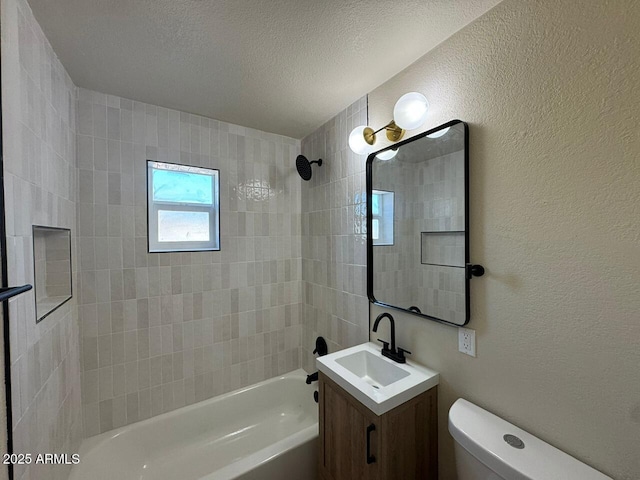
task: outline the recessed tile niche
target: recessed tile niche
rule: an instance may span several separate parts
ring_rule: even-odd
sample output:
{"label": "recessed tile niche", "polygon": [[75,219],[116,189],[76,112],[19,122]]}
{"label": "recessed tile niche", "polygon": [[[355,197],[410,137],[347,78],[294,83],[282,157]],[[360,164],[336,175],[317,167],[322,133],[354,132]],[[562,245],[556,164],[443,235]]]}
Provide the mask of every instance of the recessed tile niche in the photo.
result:
{"label": "recessed tile niche", "polygon": [[34,283],[36,305],[36,322],[40,321],[67,301],[72,298],[71,269],[71,233],[69,229],[33,225]]}

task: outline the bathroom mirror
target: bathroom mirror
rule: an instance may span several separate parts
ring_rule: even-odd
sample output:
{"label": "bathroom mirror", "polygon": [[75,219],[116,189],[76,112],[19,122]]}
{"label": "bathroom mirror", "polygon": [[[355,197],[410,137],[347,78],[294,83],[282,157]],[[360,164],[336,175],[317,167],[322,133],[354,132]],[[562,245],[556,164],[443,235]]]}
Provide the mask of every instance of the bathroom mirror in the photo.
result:
{"label": "bathroom mirror", "polygon": [[468,208],[468,126],[463,122],[455,120],[369,155],[367,162],[367,259],[368,296],[371,301],[382,306],[406,311],[429,319],[460,326],[469,322],[469,281],[473,275],[481,275],[482,267],[469,265]]}

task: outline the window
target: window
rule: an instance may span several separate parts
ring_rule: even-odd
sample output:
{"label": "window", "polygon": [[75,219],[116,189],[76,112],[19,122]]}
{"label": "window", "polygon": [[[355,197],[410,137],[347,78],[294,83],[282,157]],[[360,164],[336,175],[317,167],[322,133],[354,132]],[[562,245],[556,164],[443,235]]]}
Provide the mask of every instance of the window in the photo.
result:
{"label": "window", "polygon": [[159,162],[147,161],[148,198],[148,240],[149,252],[166,252],[220,250],[219,233],[219,170]]}
{"label": "window", "polygon": [[393,245],[394,241],[394,192],[376,190],[372,190],[372,233],[373,245]]}

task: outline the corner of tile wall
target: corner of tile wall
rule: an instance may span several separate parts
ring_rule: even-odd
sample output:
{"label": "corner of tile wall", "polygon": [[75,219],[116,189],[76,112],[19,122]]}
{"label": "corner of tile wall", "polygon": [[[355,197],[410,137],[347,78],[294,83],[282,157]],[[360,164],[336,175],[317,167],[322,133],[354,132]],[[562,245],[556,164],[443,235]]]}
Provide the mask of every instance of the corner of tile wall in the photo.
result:
{"label": "corner of tile wall", "polygon": [[[8,280],[10,284],[34,283],[32,225],[59,226],[72,229],[73,283],[77,285],[77,248],[76,209],[77,191],[75,102],[77,89],[53,51],[25,0],[7,0],[2,2],[2,77],[5,204],[7,236]],[[12,432],[15,452],[35,454],[41,452],[62,454],[77,452],[82,436],[79,327],[76,296],[36,325],[34,290],[13,298],[9,303],[12,399]],[[14,465],[14,478],[67,478],[70,467],[48,465]]]}
{"label": "corner of tile wall", "polygon": [[366,199],[365,176],[366,156],[354,154],[347,145],[348,135],[355,126],[367,124],[367,100],[364,96],[302,141],[302,153],[311,160],[323,158],[322,166],[314,169],[311,180],[302,184],[302,280],[303,286],[302,367],[309,372],[316,370],[313,351],[316,336],[326,337],[330,353],[368,340],[369,313],[368,300],[366,294]]}

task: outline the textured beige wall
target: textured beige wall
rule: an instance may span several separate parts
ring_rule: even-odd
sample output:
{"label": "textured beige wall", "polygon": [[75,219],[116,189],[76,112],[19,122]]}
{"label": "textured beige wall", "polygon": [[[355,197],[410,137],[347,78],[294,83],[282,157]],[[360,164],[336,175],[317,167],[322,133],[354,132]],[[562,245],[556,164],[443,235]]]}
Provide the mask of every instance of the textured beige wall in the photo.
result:
{"label": "textured beige wall", "polygon": [[390,120],[394,102],[402,93],[413,90],[423,92],[432,104],[425,130],[456,117],[470,123],[471,260],[486,266],[488,274],[471,282],[472,318],[469,327],[477,331],[477,359],[457,352],[457,329],[405,315],[398,315],[398,344],[414,352],[413,358],[441,372],[440,415],[441,479],[454,479],[452,445],[445,418],[452,402],[460,396],[481,405],[617,479],[640,479],[640,226],[640,142],[637,131],[640,106],[640,1],[624,0],[614,2],[562,0],[528,1],[506,0],[369,95],[370,124],[377,127]]}

